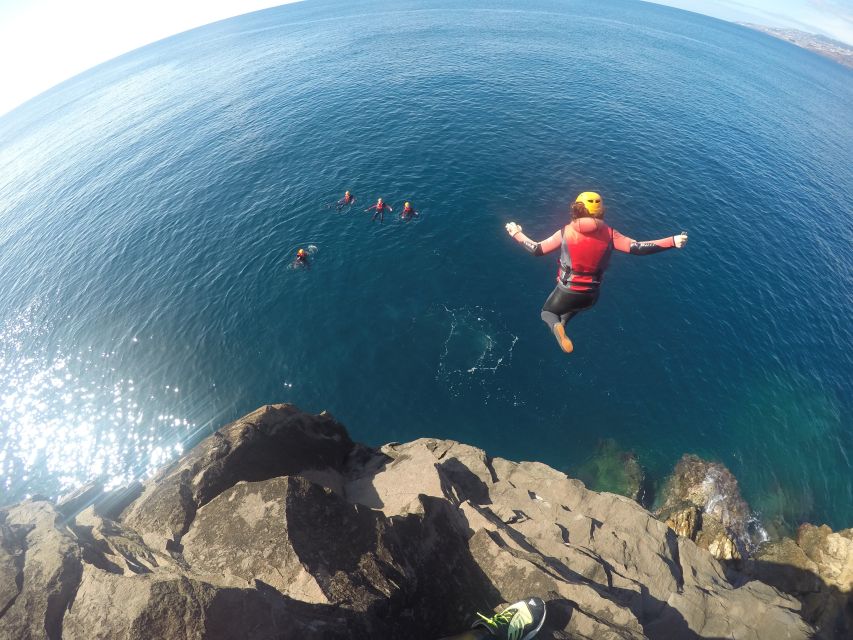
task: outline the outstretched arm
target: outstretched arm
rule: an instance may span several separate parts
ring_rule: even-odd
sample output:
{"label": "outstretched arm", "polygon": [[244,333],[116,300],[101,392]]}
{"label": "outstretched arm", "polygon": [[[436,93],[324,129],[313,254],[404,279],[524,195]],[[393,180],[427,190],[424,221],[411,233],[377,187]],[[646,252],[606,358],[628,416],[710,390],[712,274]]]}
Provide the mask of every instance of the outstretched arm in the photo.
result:
{"label": "outstretched arm", "polygon": [[686,244],[688,237],[685,231],[678,235],[657,240],[647,241],[637,241],[620,233],[614,229],[613,232],[613,245],[616,250],[635,255],[649,255],[673,248],[681,248]]}
{"label": "outstretched arm", "polygon": [[365,212],[369,211],[373,209],[376,209],[376,205],[372,205],[364,210]]}
{"label": "outstretched arm", "polygon": [[522,227],[514,222],[511,222],[506,225],[506,229],[509,235],[526,249],[530,253],[536,256],[541,256],[558,249],[562,241],[562,231],[559,230],[545,240],[537,242],[532,240],[522,232]]}

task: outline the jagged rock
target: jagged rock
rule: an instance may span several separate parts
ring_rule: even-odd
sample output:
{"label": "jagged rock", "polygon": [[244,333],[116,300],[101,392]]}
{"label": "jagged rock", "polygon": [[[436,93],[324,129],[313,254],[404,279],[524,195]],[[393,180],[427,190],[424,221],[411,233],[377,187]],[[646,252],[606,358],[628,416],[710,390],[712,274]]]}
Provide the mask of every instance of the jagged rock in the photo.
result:
{"label": "jagged rock", "polygon": [[661,508],[665,509],[674,505],[684,503],[692,504],[702,509],[703,514],[713,516],[727,528],[733,530],[743,529],[750,514],[749,507],[741,496],[736,478],[722,463],[704,461],[696,455],[687,454],[680,459],[667,483],[664,493],[665,500]]}
{"label": "jagged rock", "polygon": [[240,480],[255,481],[312,470],[340,470],[354,446],[344,428],[328,415],[312,416],[301,412],[290,404],[263,407],[220,430],[202,442],[181,459],[158,474],[153,481],[146,483],[144,493],[124,511],[119,519],[140,533],[147,544],[159,551],[178,549],[181,538],[189,527],[197,509]]}
{"label": "jagged rock", "polygon": [[836,588],[843,593],[850,593],[853,589],[853,529],[846,529],[835,533],[826,525],[816,526],[808,523],[800,526],[798,531],[797,544],[804,551],[805,555],[817,565],[818,574],[828,586]]}
{"label": "jagged rock", "polygon": [[176,563],[171,556],[151,550],[135,531],[125,528],[115,521],[98,516],[93,505],[79,514],[70,528],[76,536],[85,562],[107,571],[127,575],[149,573],[156,571],[162,567],[170,567]]}
{"label": "jagged rock", "polygon": [[22,588],[23,575],[24,543],[25,531],[20,530],[16,531],[5,524],[6,513],[0,513],[0,618],[11,607]]}
{"label": "jagged rock", "polygon": [[644,495],[645,474],[636,456],[633,452],[621,450],[615,440],[611,438],[601,439],[597,446],[594,455],[579,466],[574,475],[583,482],[589,488],[596,491],[605,491],[625,496],[642,503]]}
{"label": "jagged rock", "polygon": [[64,519],[50,503],[40,501],[23,503],[8,510],[5,515],[2,548],[13,549],[13,563],[18,571],[14,581],[17,593],[11,600],[7,599],[6,609],[0,612],[0,638],[47,639],[60,639],[63,617],[78,585],[82,568],[80,551],[72,537],[60,524]]}
{"label": "jagged rock", "polygon": [[134,480],[130,485],[114,489],[99,496],[92,506],[96,515],[114,520],[118,518],[125,509],[142,494],[144,488],[141,482]]}
{"label": "jagged rock", "polygon": [[[540,638],[807,638],[815,631],[799,617],[800,602],[762,583],[725,570],[707,551],[675,533],[630,498],[587,490],[581,482],[540,463],[490,459],[482,450],[450,441],[427,439],[372,450],[352,443],[343,428],[326,415],[311,416],[285,404],[264,408],[221,430],[137,490],[108,494],[67,522],[47,503],[26,503],[0,514],[0,637],[84,639],[142,638],[437,638],[466,629],[473,611],[487,612],[503,602],[534,594],[547,600],[548,618]],[[823,533],[812,536],[816,565],[836,566],[841,544]]]}
{"label": "jagged rock", "polygon": [[747,527],[750,514],[750,509],[740,493],[737,480],[725,466],[719,463],[705,461],[694,455],[686,454],[677,463],[672,475],[668,478],[663,491],[663,503],[655,514],[667,522],[678,534],[689,538],[721,560],[739,560],[746,556],[748,549],[752,546]]}
{"label": "jagged rock", "polygon": [[372,464],[368,473],[347,483],[345,487],[345,494],[349,500],[376,509],[382,510],[386,516],[416,513],[422,506],[418,496],[422,494],[444,497],[443,479],[432,453],[420,440],[405,446],[405,452],[397,452],[395,457],[383,456],[380,467],[375,469]]}
{"label": "jagged rock", "polygon": [[277,640],[284,638],[319,640],[327,638],[368,637],[370,630],[357,619],[331,607],[309,606],[289,599],[270,589],[244,588],[223,588],[183,576],[138,576],[132,579],[109,573],[88,565],[73,605],[65,617],[62,632],[62,640],[139,640],[183,638],[203,638],[207,640],[229,640],[235,638],[250,638],[254,640]]}
{"label": "jagged rock", "polygon": [[691,504],[685,504],[666,511],[657,512],[657,516],[679,536],[695,541],[697,535],[701,528],[702,517],[702,513],[699,508]]}
{"label": "jagged rock", "polygon": [[701,547],[708,550],[715,558],[726,561],[742,559],[741,551],[732,536],[714,516],[703,516],[703,512],[696,506],[692,504],[686,504],[676,508],[656,513],[658,518],[662,519],[677,535],[694,541]]}
{"label": "jagged rock", "polygon": [[760,580],[798,598],[803,603],[802,616],[818,629],[817,638],[853,638],[853,528],[835,532],[825,525],[819,527],[804,523],[799,529],[796,541],[786,538],[764,544],[746,566],[744,571]]}
{"label": "jagged rock", "polygon": [[497,532],[490,533],[482,529],[472,536],[470,545],[474,558],[490,580],[498,589],[503,599],[510,602],[524,598],[531,594],[550,594],[549,601],[564,600],[568,610],[578,615],[570,615],[562,631],[589,637],[602,637],[643,638],[642,626],[630,610],[607,598],[601,596],[595,588],[574,578],[570,569],[563,567],[559,573],[559,563],[550,563],[539,553],[516,548]]}
{"label": "jagged rock", "polygon": [[[184,559],[196,570],[211,574],[239,577],[246,585],[258,579],[291,598],[310,603],[341,604],[365,610],[379,598],[388,597],[394,588],[379,565],[392,556],[384,547],[385,519],[368,509],[351,505],[330,491],[299,477],[288,476],[255,483],[240,482],[200,509],[189,532],[184,538]],[[401,567],[389,565],[397,574]],[[346,546],[338,544],[340,539],[347,540]]]}
{"label": "jagged rock", "polygon": [[[582,484],[538,463],[517,464],[493,460],[498,480],[490,492],[493,502],[503,503],[526,516],[523,521],[507,525],[494,518],[492,526],[504,528],[500,540],[510,549],[515,545],[522,550],[541,555],[549,574],[559,572],[630,612],[642,625],[642,633],[649,638],[710,637],[773,637],[774,632],[784,637],[808,637],[809,629],[793,612],[799,605],[768,588],[757,588],[751,583],[735,588],[718,562],[690,541],[678,539],[663,523],[654,519],[634,501],[617,496],[586,491]],[[577,586],[571,584],[556,593],[571,593],[567,600],[576,604],[575,611],[605,624],[606,620],[599,619],[590,593],[584,598],[578,595]],[[629,622],[588,637],[629,637],[635,630]],[[597,572],[588,565],[581,574],[575,570],[578,553],[601,563],[602,572]],[[555,524],[550,536],[544,534],[548,528],[532,526],[538,522]],[[571,633],[580,634],[580,630],[568,626]]]}
{"label": "jagged rock", "polygon": [[[724,533],[719,533],[711,537],[707,545],[708,551],[716,558],[722,560],[741,560],[742,557],[740,549],[734,540],[729,536]],[[702,536],[700,536],[700,544],[702,544]]]}
{"label": "jagged rock", "polygon": [[66,518],[72,517],[93,503],[99,497],[103,494],[104,488],[102,483],[96,480],[85,484],[76,490],[58,499],[56,503],[56,510]]}

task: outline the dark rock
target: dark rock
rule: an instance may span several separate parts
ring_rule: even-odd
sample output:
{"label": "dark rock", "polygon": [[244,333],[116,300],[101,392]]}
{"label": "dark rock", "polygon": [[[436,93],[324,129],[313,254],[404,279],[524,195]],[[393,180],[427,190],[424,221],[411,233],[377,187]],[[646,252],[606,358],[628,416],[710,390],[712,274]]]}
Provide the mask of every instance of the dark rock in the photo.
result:
{"label": "dark rock", "polygon": [[99,516],[115,520],[134,501],[142,494],[144,488],[141,482],[136,481],[127,486],[120,487],[102,494],[98,497],[93,505],[95,513]]}
{"label": "dark rock", "polygon": [[72,517],[95,502],[95,500],[102,496],[104,490],[103,485],[100,481],[93,481],[86,484],[74,491],[60,498],[56,504],[56,510],[66,518]]}
{"label": "dark rock", "polygon": [[0,618],[14,603],[22,589],[26,531],[22,528],[12,528],[5,523],[6,514],[0,511]]}
{"label": "dark rock", "polygon": [[[376,599],[390,596],[392,586],[377,567],[381,558],[390,556],[380,542],[385,533],[385,519],[369,509],[350,504],[330,491],[297,476],[286,476],[255,483],[240,482],[201,508],[184,540],[184,558],[195,571],[240,579],[244,585],[259,580],[288,596],[310,603],[341,604],[366,611]],[[401,568],[388,565],[398,575]]]}
{"label": "dark rock", "polygon": [[803,603],[802,616],[817,628],[817,638],[853,638],[853,528],[835,532],[825,525],[818,527],[805,523],[799,529],[796,541],[788,538],[763,544],[743,569],[750,575],[789,594],[796,596]]}
{"label": "dark rock", "polygon": [[77,597],[72,607],[65,617],[62,636],[64,640],[149,640],[153,638],[203,638],[207,640],[229,640],[235,638],[250,638],[254,640],[275,640],[290,638],[317,640],[328,638],[368,637],[369,629],[358,620],[335,608],[304,604],[284,597],[273,590],[250,588],[225,588],[182,576],[140,576],[133,579],[112,574],[87,566]]}
{"label": "dark rock", "polygon": [[706,461],[694,455],[686,454],[679,461],[665,484],[662,494],[663,504],[656,512],[657,516],[667,522],[678,534],[689,538],[721,560],[739,560],[745,557],[753,546],[748,527],[751,513],[747,504],[741,496],[737,480],[725,466],[720,463]]}
{"label": "dark rock", "polygon": [[128,575],[150,573],[161,567],[175,565],[173,558],[169,555],[152,551],[135,531],[126,528],[115,521],[99,517],[93,507],[79,514],[70,528],[76,536],[82,552],[84,561],[106,571]]}
{"label": "dark rock", "polygon": [[55,640],[60,639],[63,616],[76,591],[82,570],[81,553],[73,538],[61,525],[63,518],[49,502],[26,502],[8,509],[5,515],[2,548],[12,550],[14,567],[17,571],[14,581],[18,593],[9,600],[10,589],[6,589],[6,607],[0,618],[0,638],[44,638]]}
{"label": "dark rock", "polygon": [[[437,638],[467,629],[473,611],[485,612],[526,595],[546,599],[549,613],[541,638],[807,638],[815,631],[799,617],[800,602],[760,582],[729,571],[690,539],[681,538],[630,498],[587,490],[583,484],[543,464],[492,459],[479,449],[451,441],[424,439],[374,450],[351,443],[343,428],[326,415],[312,416],[284,405],[264,408],[221,430],[144,485],[143,491],[122,493],[107,506],[99,501],[67,521],[48,503],[23,503],[0,515],[0,638],[126,639]],[[840,540],[822,531],[804,531],[802,557],[842,580],[846,570],[830,570],[845,553]]]}
{"label": "dark rock", "polygon": [[183,458],[161,472],[151,481],[147,482],[141,496],[125,509],[119,519],[138,532],[153,549],[165,550],[168,542],[178,543],[191,524],[197,509],[239,481],[256,481],[313,470],[341,470],[354,445],[343,427],[326,414],[315,416],[303,413],[288,404],[263,407],[220,430],[200,443]]}
{"label": "dark rock", "polygon": [[690,503],[684,503],[660,511],[656,514],[659,519],[663,521],[679,536],[690,539],[695,542],[698,534],[702,528],[702,512],[700,508]]}

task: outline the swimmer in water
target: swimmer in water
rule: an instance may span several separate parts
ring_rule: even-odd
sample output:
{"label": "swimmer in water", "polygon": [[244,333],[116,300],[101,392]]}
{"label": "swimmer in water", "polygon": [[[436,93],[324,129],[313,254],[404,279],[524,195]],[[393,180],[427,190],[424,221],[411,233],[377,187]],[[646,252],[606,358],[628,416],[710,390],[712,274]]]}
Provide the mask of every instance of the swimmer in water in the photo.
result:
{"label": "swimmer in water", "polygon": [[413,208],[409,202],[405,202],[403,210],[400,216],[402,220],[408,220],[414,217],[418,217],[419,215],[417,211],[413,209]]}
{"label": "swimmer in water", "polygon": [[308,261],[308,253],[304,249],[300,248],[297,252],[294,260],[292,264],[293,268],[298,268],[302,267],[306,268],[310,268],[310,265]]}
{"label": "swimmer in water", "polygon": [[682,249],[689,239],[685,232],[658,240],[648,241],[638,241],[623,235],[603,222],[605,208],[601,196],[593,192],[585,192],[580,194],[570,208],[572,221],[548,238],[537,243],[522,233],[522,228],[514,222],[507,223],[506,231],[532,255],[539,256],[561,249],[556,287],[545,302],[540,316],[552,332],[562,350],[569,354],[573,349],[573,342],[565,335],[565,325],[575,315],[592,307],[598,300],[600,286],[613,249],[622,252],[640,256],[653,254],[673,248]]}
{"label": "swimmer in water", "polygon": [[377,203],[368,208],[364,210],[366,212],[371,210],[375,210],[370,222],[376,221],[375,220],[378,215],[380,219],[380,223],[384,223],[384,212],[386,209],[391,212],[393,212],[392,207],[384,202],[382,198],[378,198]]}
{"label": "swimmer in water", "polygon": [[340,212],[344,206],[349,207],[356,202],[356,198],[349,192],[351,191],[346,191],[343,198],[336,202],[335,205],[337,211]]}

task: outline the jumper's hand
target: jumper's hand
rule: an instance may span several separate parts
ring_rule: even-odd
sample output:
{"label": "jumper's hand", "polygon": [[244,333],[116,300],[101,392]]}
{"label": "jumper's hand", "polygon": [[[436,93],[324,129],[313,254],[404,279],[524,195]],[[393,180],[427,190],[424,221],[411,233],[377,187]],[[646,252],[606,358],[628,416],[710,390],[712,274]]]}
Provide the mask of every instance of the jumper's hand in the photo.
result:
{"label": "jumper's hand", "polygon": [[674,236],[675,247],[680,249],[684,247],[688,240],[688,236],[686,232],[682,232],[678,235]]}
{"label": "jumper's hand", "polygon": [[505,227],[509,235],[513,237],[522,231],[522,227],[515,222],[511,222],[507,224],[506,223]]}

